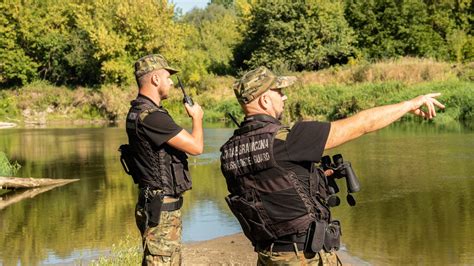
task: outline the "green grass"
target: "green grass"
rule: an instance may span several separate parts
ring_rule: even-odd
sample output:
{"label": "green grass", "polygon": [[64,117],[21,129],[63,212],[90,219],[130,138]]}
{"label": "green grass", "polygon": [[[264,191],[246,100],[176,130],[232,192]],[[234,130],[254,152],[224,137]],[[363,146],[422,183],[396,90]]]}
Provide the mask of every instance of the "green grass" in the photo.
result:
{"label": "green grass", "polygon": [[[473,107],[474,99],[474,87],[472,82],[456,80],[436,82],[427,82],[411,85],[407,85],[399,82],[373,83],[365,83],[350,85],[338,85],[320,86],[316,85],[304,86],[305,85],[287,91],[289,99],[287,105],[287,113],[292,120],[303,119],[317,119],[330,121],[343,118],[354,114],[362,110],[377,106],[396,103],[413,98],[419,95],[434,92],[439,92],[443,94],[437,99],[441,102],[446,105],[446,109],[437,116],[436,123],[445,123],[454,121],[467,122],[472,121],[474,117]],[[414,120],[413,116],[407,116],[403,119]]]}
{"label": "green grass", "polygon": [[17,171],[21,168],[21,165],[17,162],[10,162],[5,153],[0,151],[0,176],[11,176],[15,175]]}
{"label": "green grass", "polygon": [[140,241],[136,239],[129,236],[127,236],[116,245],[113,245],[111,249],[110,255],[101,257],[99,259],[92,261],[92,265],[98,266],[119,265],[140,265],[142,260],[143,253],[141,249],[137,244]]}

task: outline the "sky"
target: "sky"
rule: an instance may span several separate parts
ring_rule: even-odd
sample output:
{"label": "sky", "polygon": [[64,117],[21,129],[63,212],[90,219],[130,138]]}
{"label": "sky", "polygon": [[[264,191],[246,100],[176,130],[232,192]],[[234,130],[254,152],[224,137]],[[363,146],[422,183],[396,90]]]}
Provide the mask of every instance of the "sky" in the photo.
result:
{"label": "sky", "polygon": [[172,2],[176,4],[176,7],[178,7],[182,9],[184,14],[189,11],[193,9],[195,7],[200,8],[204,8],[206,7],[209,0],[171,0],[168,2]]}

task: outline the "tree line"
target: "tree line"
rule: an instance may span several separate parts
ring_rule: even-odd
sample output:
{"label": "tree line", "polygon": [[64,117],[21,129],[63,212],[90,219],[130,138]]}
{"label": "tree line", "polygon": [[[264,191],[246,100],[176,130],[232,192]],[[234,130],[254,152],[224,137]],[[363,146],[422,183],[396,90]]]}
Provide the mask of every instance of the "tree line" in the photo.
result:
{"label": "tree line", "polygon": [[458,63],[471,62],[474,58],[474,40],[473,33],[474,3],[469,0],[340,0],[336,1],[320,0],[281,1],[275,0],[212,0],[205,9],[196,9],[184,14],[166,0],[139,0],[133,1],[111,0],[10,0],[0,2],[0,87],[11,88],[25,85],[36,80],[44,80],[57,85],[99,87],[105,84],[129,85],[134,82],[133,63],[140,57],[150,53],[161,53],[174,65],[182,70],[181,75],[188,85],[203,89],[206,79],[215,75],[234,75],[244,70],[264,64],[278,72],[293,71],[315,71],[335,65],[406,56],[425,57]]}

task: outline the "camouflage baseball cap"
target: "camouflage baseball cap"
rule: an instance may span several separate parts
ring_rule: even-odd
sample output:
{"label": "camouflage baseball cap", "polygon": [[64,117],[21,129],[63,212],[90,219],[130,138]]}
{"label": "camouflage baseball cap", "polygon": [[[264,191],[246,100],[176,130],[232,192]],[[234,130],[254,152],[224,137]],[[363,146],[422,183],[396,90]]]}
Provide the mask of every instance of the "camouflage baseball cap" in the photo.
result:
{"label": "camouflage baseball cap", "polygon": [[234,83],[233,87],[235,95],[240,103],[246,104],[251,102],[257,98],[265,92],[270,89],[275,89],[287,87],[291,85],[296,81],[296,77],[292,76],[277,76],[267,68],[262,66],[250,71],[243,75],[241,79]]}
{"label": "camouflage baseball cap", "polygon": [[135,64],[135,74],[136,78],[138,78],[150,72],[155,70],[164,69],[170,72],[170,74],[174,74],[178,72],[178,70],[171,68],[168,64],[166,60],[162,55],[158,54],[152,54],[145,56],[137,60]]}

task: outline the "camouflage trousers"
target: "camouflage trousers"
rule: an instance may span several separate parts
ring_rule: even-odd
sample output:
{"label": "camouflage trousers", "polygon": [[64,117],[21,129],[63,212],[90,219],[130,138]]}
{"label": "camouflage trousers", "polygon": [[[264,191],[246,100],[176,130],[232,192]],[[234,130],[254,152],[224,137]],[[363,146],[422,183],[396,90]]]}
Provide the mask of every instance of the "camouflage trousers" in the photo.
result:
{"label": "camouflage trousers", "polygon": [[328,253],[323,250],[321,250],[314,258],[310,259],[306,259],[302,251],[282,252],[278,252],[262,251],[258,252],[258,257],[257,266],[300,266],[307,265],[330,266],[337,266],[342,264],[335,252]]}
{"label": "camouflage trousers", "polygon": [[142,265],[181,265],[181,232],[182,228],[181,215],[181,210],[170,211],[162,211],[160,215],[160,222],[158,226],[146,228],[146,217],[143,207],[137,204],[135,215],[137,225],[141,233],[142,237],[144,253]]}

